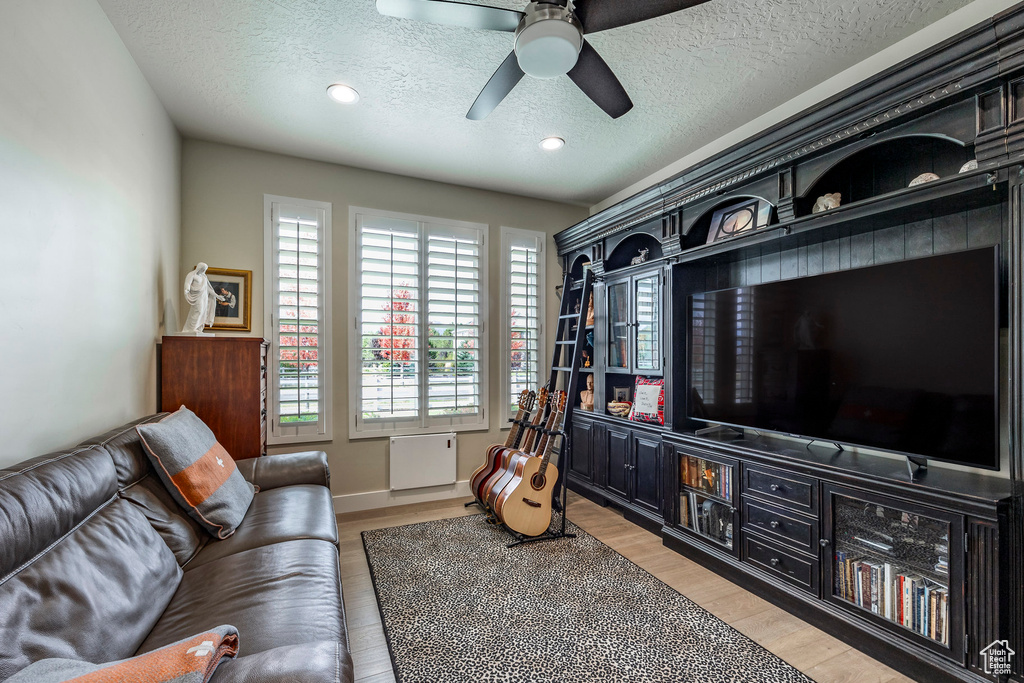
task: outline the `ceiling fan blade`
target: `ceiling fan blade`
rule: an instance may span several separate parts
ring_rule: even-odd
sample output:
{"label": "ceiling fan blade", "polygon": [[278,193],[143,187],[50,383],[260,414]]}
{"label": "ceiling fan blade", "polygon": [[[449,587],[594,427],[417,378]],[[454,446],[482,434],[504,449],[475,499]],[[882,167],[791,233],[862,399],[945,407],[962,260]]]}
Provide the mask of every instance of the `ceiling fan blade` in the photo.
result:
{"label": "ceiling fan blade", "polygon": [[434,23],[480,29],[514,32],[523,16],[521,12],[481,5],[443,0],[375,0],[379,14]]}
{"label": "ceiling fan blade", "polygon": [[634,106],[621,84],[610,68],[588,41],[584,40],[576,65],[566,75],[598,106],[614,119],[621,117]]}
{"label": "ceiling fan blade", "polygon": [[522,78],[524,73],[519,66],[514,50],[509,55],[498,68],[481,91],[466,116],[470,120],[481,120],[490,114],[511,91]]}
{"label": "ceiling fan blade", "polygon": [[578,0],[574,5],[574,13],[584,28],[584,33],[587,34],[640,22],[699,5],[710,0]]}

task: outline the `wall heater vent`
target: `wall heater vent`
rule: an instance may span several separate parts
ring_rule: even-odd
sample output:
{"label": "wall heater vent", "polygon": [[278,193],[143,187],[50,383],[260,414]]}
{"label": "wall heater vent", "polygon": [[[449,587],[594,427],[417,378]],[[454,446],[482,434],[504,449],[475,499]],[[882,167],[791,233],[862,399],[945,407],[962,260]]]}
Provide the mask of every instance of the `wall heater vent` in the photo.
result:
{"label": "wall heater vent", "polygon": [[443,434],[425,435],[390,438],[390,489],[394,491],[454,484],[456,480],[456,433]]}

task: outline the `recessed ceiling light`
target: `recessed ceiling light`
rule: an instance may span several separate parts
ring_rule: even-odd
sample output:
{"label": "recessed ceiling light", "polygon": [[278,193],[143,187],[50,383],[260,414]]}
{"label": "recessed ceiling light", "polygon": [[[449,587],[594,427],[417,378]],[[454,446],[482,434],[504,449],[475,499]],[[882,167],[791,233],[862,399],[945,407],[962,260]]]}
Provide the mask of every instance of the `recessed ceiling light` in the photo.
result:
{"label": "recessed ceiling light", "polygon": [[332,99],[340,103],[347,104],[353,104],[359,100],[359,93],[353,88],[344,84],[336,83],[328,87],[327,92]]}
{"label": "recessed ceiling light", "polygon": [[565,140],[559,137],[552,136],[543,139],[540,143],[541,148],[546,151],[553,151],[562,148],[565,144]]}

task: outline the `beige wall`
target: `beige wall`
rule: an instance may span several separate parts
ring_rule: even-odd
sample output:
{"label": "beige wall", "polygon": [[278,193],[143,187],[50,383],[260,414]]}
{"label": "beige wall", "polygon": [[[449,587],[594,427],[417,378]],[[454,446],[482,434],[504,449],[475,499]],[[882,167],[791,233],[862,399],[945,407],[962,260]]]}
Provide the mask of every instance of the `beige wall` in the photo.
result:
{"label": "beige wall", "polygon": [[37,0],[0,3],[0,288],[0,466],[70,445],[155,409],[155,345],[165,309],[171,319],[176,315],[170,291],[177,288],[180,226],[180,139],[172,123],[99,6],[92,0]]}
{"label": "beige wall", "polygon": [[[500,311],[500,226],[544,231],[553,234],[587,217],[583,208],[295,158],[189,139],[183,144],[181,278],[200,260],[217,267],[253,270],[253,335],[263,334],[263,194],[271,194],[332,203],[333,218],[332,253],[333,275],[334,441],[314,446],[327,451],[333,475],[333,494],[338,495],[383,491],[388,488],[387,439],[348,440],[348,375],[349,315],[348,310],[349,206],[355,206],[489,224],[489,310]],[[489,325],[491,431],[460,433],[458,441],[458,478],[464,481],[481,461],[487,446],[503,438],[496,417],[501,391],[500,327]],[[548,329],[553,329],[558,303],[553,292],[561,277],[552,240],[547,246]],[[301,446],[274,450],[304,450]]]}

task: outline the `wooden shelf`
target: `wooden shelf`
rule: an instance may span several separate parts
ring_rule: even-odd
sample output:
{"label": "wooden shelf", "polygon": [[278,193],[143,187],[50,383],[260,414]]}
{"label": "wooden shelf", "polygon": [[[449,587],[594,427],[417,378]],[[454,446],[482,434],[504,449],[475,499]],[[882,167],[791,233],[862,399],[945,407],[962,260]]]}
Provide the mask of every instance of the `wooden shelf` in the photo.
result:
{"label": "wooden shelf", "polygon": [[693,248],[683,252],[677,257],[680,262],[690,262],[705,259],[727,262],[740,260],[767,253],[817,243],[840,237],[863,233],[897,224],[934,218],[985,206],[997,205],[1006,201],[1008,193],[1008,172],[1004,169],[983,169],[945,178],[841,206],[835,209],[774,224],[756,232],[738,236]]}

